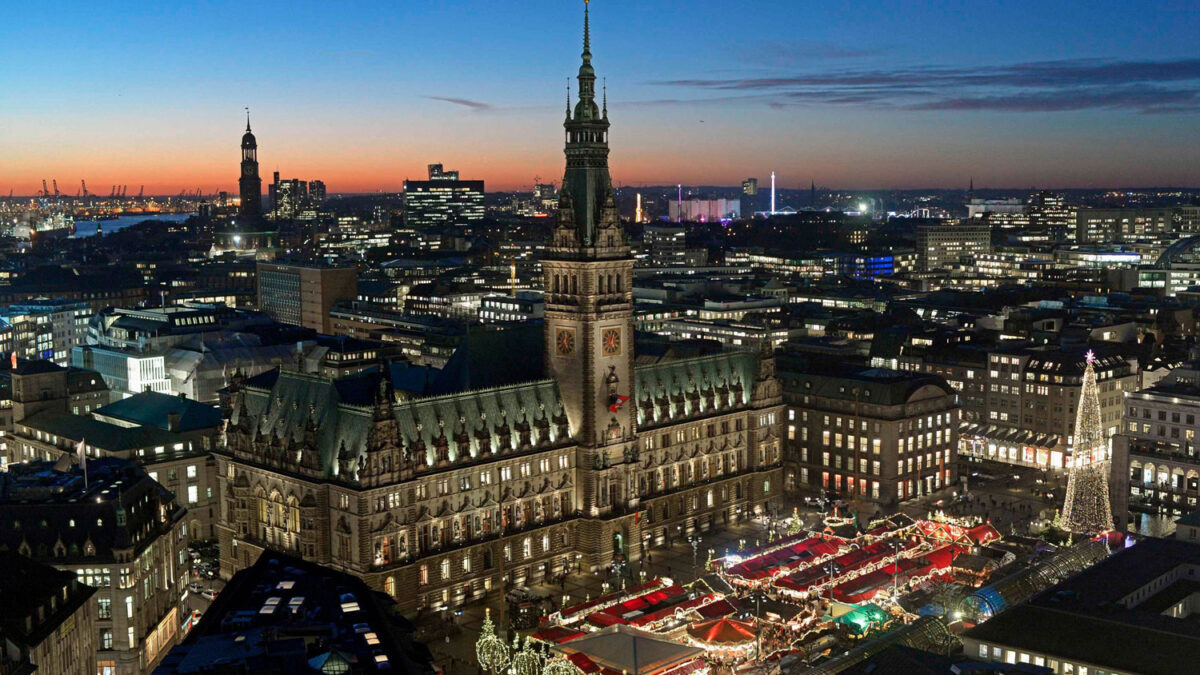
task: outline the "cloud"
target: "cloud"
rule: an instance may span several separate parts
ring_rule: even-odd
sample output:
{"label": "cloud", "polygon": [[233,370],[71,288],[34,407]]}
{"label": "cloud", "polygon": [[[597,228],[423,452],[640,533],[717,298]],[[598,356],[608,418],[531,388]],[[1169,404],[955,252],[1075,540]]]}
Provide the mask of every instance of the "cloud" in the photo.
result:
{"label": "cloud", "polygon": [[433,96],[425,96],[425,98],[444,102],[468,108],[472,110],[481,111],[488,111],[496,109],[492,105],[487,103],[473,100],[453,97]]}
{"label": "cloud", "polygon": [[841,69],[831,72],[794,74],[785,76],[672,80],[654,83],[662,86],[771,96],[771,106],[778,108],[799,105],[847,105],[914,110],[964,110],[1016,112],[1048,112],[1093,109],[1108,109],[1160,114],[1193,112],[1200,108],[1200,58],[1159,61],[1121,61],[1094,59],[1073,59],[970,68],[929,66],[892,69]]}
{"label": "cloud", "polygon": [[817,42],[786,43],[782,42],[764,42],[752,44],[741,49],[739,55],[742,61],[752,65],[779,68],[793,67],[816,60],[846,60],[862,58],[876,55],[886,52],[887,48],[852,48],[835,43]]}

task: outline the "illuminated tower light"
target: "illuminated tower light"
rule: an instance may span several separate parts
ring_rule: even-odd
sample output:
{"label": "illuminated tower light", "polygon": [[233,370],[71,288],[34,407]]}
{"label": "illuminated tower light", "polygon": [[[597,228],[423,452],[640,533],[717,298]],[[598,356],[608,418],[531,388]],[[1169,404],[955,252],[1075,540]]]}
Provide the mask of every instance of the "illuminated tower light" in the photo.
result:
{"label": "illuminated tower light", "polygon": [[770,212],[773,216],[776,212],[776,180],[775,173],[773,170],[771,173],[771,199]]}

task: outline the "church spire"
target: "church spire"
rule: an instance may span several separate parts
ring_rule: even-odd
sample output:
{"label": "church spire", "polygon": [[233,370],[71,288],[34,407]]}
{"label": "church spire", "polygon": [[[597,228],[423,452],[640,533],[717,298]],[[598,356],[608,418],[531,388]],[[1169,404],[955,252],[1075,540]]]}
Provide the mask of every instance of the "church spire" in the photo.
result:
{"label": "church spire", "polygon": [[248,107],[245,108],[246,112],[247,123],[246,128],[246,132],[249,133],[251,132],[250,118],[249,109]]}
{"label": "church spire", "polygon": [[590,63],[591,58],[590,45],[590,33],[589,8],[590,0],[585,0],[584,39],[582,57],[584,63]]}

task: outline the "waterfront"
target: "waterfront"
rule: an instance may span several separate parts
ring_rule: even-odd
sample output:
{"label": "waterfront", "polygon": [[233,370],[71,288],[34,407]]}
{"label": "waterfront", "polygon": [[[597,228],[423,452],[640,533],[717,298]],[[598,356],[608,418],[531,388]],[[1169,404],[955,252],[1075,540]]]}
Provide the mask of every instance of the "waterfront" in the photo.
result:
{"label": "waterfront", "polygon": [[92,220],[75,220],[75,238],[94,236],[99,223],[104,234],[109,234],[135,224],[150,220],[170,222],[183,222],[194,214],[163,213],[159,214],[121,216],[115,219],[98,221]]}

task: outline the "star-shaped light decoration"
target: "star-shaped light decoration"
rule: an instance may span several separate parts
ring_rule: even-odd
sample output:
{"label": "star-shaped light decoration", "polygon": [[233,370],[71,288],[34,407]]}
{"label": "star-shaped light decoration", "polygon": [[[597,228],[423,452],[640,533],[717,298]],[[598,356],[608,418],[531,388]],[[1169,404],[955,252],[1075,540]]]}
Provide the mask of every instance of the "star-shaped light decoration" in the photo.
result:
{"label": "star-shaped light decoration", "polygon": [[1090,350],[1085,354],[1086,363],[1091,364],[1095,362],[1096,358],[1094,351]]}

